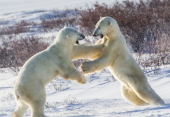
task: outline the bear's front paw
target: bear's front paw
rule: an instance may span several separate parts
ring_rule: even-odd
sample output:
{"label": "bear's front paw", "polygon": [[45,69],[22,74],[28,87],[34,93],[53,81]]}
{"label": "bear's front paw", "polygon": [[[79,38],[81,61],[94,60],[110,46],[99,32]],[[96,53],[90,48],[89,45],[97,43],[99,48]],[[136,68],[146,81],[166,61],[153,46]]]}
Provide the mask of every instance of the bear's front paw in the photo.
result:
{"label": "bear's front paw", "polygon": [[78,80],[76,81],[81,84],[85,84],[86,83],[86,79],[84,75],[83,74],[82,78],[81,78]]}
{"label": "bear's front paw", "polygon": [[90,65],[92,65],[90,61],[86,62],[83,62],[80,66],[80,70],[85,74],[92,73],[96,72],[91,68],[94,68]]}
{"label": "bear's front paw", "polygon": [[107,41],[107,38],[103,37],[102,42],[101,43],[105,45]]}

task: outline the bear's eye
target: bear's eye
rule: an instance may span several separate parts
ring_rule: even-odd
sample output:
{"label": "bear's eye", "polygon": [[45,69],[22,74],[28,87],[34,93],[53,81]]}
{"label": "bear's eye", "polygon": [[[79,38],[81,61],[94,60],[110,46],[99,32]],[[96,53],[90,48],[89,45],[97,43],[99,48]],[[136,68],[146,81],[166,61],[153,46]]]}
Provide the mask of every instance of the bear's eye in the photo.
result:
{"label": "bear's eye", "polygon": [[100,29],[100,28],[101,27],[97,28]]}

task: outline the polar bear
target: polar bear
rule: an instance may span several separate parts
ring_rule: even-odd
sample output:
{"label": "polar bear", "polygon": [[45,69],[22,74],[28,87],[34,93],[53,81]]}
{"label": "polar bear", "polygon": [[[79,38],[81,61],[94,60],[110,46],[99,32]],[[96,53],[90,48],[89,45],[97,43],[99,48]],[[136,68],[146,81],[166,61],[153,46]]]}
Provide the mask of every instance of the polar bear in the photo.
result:
{"label": "polar bear", "polygon": [[87,61],[81,64],[80,68],[82,72],[86,74],[88,73],[92,73],[96,71],[100,71],[106,67],[108,67],[109,70],[121,84],[121,91],[124,98],[128,101],[136,105],[157,104],[164,104],[164,102],[155,92],[148,83],[147,78],[141,69],[128,50],[125,39],[119,28],[117,21],[110,17],[102,17],[97,23],[95,27],[95,32],[94,30],[93,36],[99,36],[103,38],[103,37],[107,39],[105,46],[102,53],[100,57],[93,61]]}
{"label": "polar bear", "polygon": [[85,38],[85,36],[80,33],[76,30],[71,28],[64,28],[59,31],[59,32],[53,44],[49,46],[46,50],[40,52],[29,59],[23,66],[20,71],[14,87],[15,96],[17,101],[17,105],[15,110],[13,113],[13,117],[22,117],[29,106],[31,109],[32,117],[45,117],[44,112],[44,108],[46,97],[45,89],[45,85],[58,75],[65,79],[75,80],[78,82],[83,84],[87,82],[84,76],[81,72],[77,71],[73,64],[71,60],[74,60],[80,58],[92,58],[101,54],[104,44],[99,44],[95,46],[77,45],[73,45],[79,41],[77,40],[81,40]]}

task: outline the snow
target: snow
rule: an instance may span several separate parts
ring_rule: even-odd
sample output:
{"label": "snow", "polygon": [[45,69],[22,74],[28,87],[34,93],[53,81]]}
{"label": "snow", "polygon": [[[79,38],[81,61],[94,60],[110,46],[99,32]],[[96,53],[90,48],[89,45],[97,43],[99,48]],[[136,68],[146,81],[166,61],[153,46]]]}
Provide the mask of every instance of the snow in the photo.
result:
{"label": "snow", "polygon": [[[45,108],[45,114],[49,116],[56,117],[128,117],[132,116],[139,117],[170,117],[170,64],[166,67],[161,67],[158,74],[154,74],[152,70],[147,73],[148,77],[148,81],[151,86],[165,102],[165,105],[159,106],[147,105],[149,106],[136,106],[129,103],[125,101],[121,94],[120,88],[120,84],[118,81],[114,81],[111,74],[106,70],[102,72],[97,72],[93,74],[86,75],[87,83],[83,85],[78,83],[74,81],[67,81],[61,78],[55,79],[46,86],[46,92],[47,96]],[[40,17],[44,16],[47,14],[51,14],[53,9],[58,9],[62,10],[68,8],[81,7],[85,6],[86,3],[90,4],[95,2],[97,0],[78,0],[74,1],[66,0],[50,0],[46,1],[34,0],[0,0],[0,25],[10,25],[16,22],[23,20],[30,21],[39,22]],[[17,76],[12,74],[8,69],[5,69],[3,73],[1,68],[0,71],[0,117],[11,117],[12,110],[14,111],[16,104],[15,99],[13,95],[13,89],[15,81]],[[50,38],[58,33],[54,31],[43,33],[33,32],[37,35],[46,38]],[[110,0],[100,0],[99,2],[110,3],[114,2]],[[24,116],[27,117],[32,113],[28,110]],[[53,41],[51,40],[44,40],[50,43]],[[0,44],[2,43],[0,39]]]}
{"label": "snow", "polygon": [[[43,10],[47,10],[60,9],[60,10],[68,8],[68,9],[75,8],[75,6],[80,7],[86,6],[84,5],[87,4],[91,4],[96,2],[96,0],[43,0],[45,1],[39,0],[34,1],[36,0],[0,0],[0,11],[1,11],[0,13],[3,14],[17,12],[24,11],[28,11]],[[99,3],[104,3],[102,2],[109,3],[113,3],[113,1],[109,0],[99,0]]]}
{"label": "snow", "polygon": [[[121,94],[120,87],[120,83],[117,81],[113,81],[111,74],[106,70],[108,72],[97,72],[91,75],[86,75],[88,82],[83,85],[78,83],[74,81],[66,81],[61,78],[58,80],[53,80],[58,86],[62,85],[61,91],[55,90],[54,86],[50,83],[46,86],[47,96],[46,102],[47,102],[45,109],[45,114],[49,116],[56,117],[62,117],[60,116],[67,117],[103,117],[118,116],[122,117],[135,116],[142,116],[140,117],[147,116],[170,116],[170,89],[169,91],[170,83],[170,65],[166,68],[161,68],[160,72],[157,75],[150,71],[148,79],[149,83],[151,86],[165,102],[165,105],[159,106],[147,105],[149,106],[136,106],[129,103],[125,101]],[[10,117],[12,112],[15,108],[16,103],[14,97],[12,96],[13,92],[13,88],[16,77],[7,71],[6,73],[0,73],[0,116]],[[30,110],[28,110],[24,116],[30,116]]]}

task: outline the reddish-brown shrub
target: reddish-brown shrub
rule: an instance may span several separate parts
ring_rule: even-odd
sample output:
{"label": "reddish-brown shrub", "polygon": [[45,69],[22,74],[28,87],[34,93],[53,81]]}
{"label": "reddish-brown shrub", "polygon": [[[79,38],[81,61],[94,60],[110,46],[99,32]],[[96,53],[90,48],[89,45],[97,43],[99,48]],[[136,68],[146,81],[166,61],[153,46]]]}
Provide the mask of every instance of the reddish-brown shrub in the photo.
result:
{"label": "reddish-brown shrub", "polygon": [[[146,41],[147,42],[153,39],[155,41],[160,39],[157,37],[157,33],[164,33],[165,30],[169,30],[169,27],[167,27],[170,23],[170,13],[169,15],[170,9],[170,1],[168,0],[160,1],[162,0],[154,0],[145,3],[141,0],[140,2],[136,4],[132,1],[132,2],[128,1],[124,1],[123,4],[117,3],[109,6],[106,4],[100,4],[96,2],[91,8],[87,6],[85,10],[83,9],[75,9],[81,12],[79,20],[79,24],[82,31],[83,32],[92,35],[92,33],[95,27],[96,22],[98,21],[100,17],[105,16],[109,16],[117,20],[118,23],[120,27],[128,42],[131,43],[132,48],[135,52],[140,51],[138,52],[143,51],[145,43],[145,39]],[[147,48],[150,49],[152,48]]]}
{"label": "reddish-brown shrub", "polygon": [[3,35],[16,34],[28,32],[30,31],[30,27],[35,25],[37,24],[33,22],[29,22],[22,20],[24,21],[22,21],[15,23],[13,24],[15,25],[9,26],[4,26],[0,28],[0,34]]}
{"label": "reddish-brown shrub", "polygon": [[30,37],[22,37],[18,40],[12,41],[11,42],[6,44],[4,47],[0,47],[0,68],[8,68],[6,67],[16,68],[23,65],[27,59],[28,59],[35,54],[45,49],[46,47],[47,49],[48,44],[43,42],[42,42],[40,37],[32,36]]}

